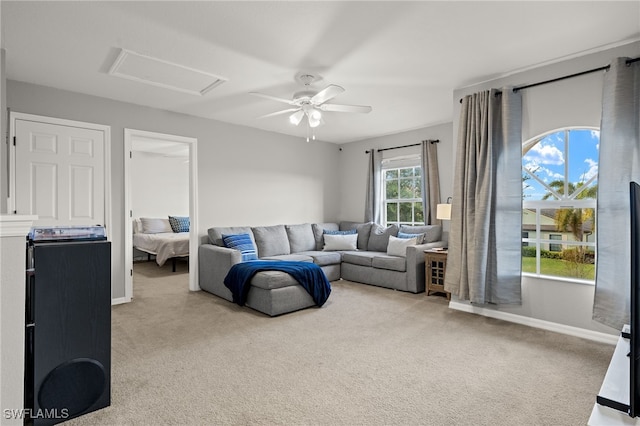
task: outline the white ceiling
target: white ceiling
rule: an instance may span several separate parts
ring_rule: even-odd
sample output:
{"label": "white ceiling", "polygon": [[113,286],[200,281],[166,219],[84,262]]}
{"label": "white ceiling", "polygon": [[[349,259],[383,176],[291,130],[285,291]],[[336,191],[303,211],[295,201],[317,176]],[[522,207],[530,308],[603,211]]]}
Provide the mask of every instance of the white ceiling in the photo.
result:
{"label": "white ceiling", "polygon": [[[294,127],[284,115],[261,119],[256,117],[288,107],[284,104],[250,95],[254,91],[288,99],[300,86],[293,78],[301,70],[320,74],[324,79],[316,87],[320,89],[331,83],[343,86],[347,90],[329,102],[373,106],[370,114],[324,113],[325,124],[315,130],[318,140],[343,143],[452,121],[453,89],[561,58],[640,37],[640,1],[499,2],[419,1],[408,2],[316,1],[242,1],[42,2],[1,0],[2,44],[6,50],[7,78],[79,92],[301,137],[306,134],[306,126]],[[107,73],[122,48],[228,79],[202,96],[118,78]]]}

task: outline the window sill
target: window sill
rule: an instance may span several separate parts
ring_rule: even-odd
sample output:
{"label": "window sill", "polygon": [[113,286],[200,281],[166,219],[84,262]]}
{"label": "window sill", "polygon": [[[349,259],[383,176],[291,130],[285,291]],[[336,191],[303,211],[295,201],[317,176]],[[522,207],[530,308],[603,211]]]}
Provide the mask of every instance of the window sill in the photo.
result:
{"label": "window sill", "polygon": [[522,276],[524,277],[540,279],[551,281],[558,281],[576,284],[594,286],[596,282],[593,280],[588,280],[573,278],[562,277],[542,275],[531,273],[522,272]]}

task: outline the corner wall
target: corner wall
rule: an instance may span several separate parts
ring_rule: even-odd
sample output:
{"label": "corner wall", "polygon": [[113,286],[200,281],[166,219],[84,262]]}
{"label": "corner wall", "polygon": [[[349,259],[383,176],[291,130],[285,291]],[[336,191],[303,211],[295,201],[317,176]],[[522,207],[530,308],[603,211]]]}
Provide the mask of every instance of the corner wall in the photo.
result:
{"label": "corner wall", "polygon": [[[603,81],[603,71],[523,90],[523,141],[545,132],[567,126],[589,126],[600,127]],[[568,282],[528,277],[523,277],[523,302],[521,306],[511,306],[503,305],[485,308],[603,333],[616,334],[620,332],[591,320],[595,286]],[[460,99],[469,94],[492,88],[500,88],[508,85],[517,86],[535,83],[608,65],[614,58],[623,56],[634,57],[640,56],[640,41],[630,44],[556,63],[455,90],[453,99],[454,109],[453,129],[456,141],[459,127]],[[451,161],[455,161],[456,148],[454,144]],[[452,170],[455,163],[451,162]]]}
{"label": "corner wall", "polygon": [[[199,235],[205,238],[208,227],[215,226],[266,225],[285,223],[321,222],[335,220],[338,214],[338,145],[317,141],[308,143],[303,139],[220,122],[32,84],[10,80],[7,83],[7,105],[13,111],[107,125],[111,126],[112,217],[113,277],[112,295],[114,299],[124,297],[124,247],[131,242],[124,242],[124,128],[128,128],[198,138],[198,197]],[[7,172],[2,164],[2,174]]]}

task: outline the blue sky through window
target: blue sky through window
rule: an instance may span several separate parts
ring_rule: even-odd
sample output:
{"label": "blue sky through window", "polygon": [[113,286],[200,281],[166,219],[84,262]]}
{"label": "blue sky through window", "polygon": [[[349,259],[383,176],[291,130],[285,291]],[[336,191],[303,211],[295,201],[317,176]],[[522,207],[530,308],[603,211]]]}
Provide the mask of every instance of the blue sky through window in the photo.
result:
{"label": "blue sky through window", "polygon": [[[589,129],[573,129],[567,131],[563,130],[546,135],[523,156],[522,164],[524,168],[543,182],[547,184],[555,180],[564,180],[566,171],[568,170],[568,180],[573,183],[586,182],[596,175],[596,179],[589,186],[597,184],[598,161],[599,155],[599,130]],[[540,200],[549,191],[539,182],[532,177],[523,182],[523,190],[524,200]]]}

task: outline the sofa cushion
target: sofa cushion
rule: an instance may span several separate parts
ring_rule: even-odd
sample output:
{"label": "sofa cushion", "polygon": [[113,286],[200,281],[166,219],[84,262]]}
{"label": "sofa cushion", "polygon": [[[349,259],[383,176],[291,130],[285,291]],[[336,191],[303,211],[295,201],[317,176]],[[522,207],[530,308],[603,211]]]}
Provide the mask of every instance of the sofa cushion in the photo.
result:
{"label": "sofa cushion", "polygon": [[290,249],[290,253],[296,253],[305,251],[316,250],[316,243],[311,224],[307,223],[306,224],[294,225],[286,225],[285,227],[289,241]]}
{"label": "sofa cushion", "polygon": [[256,249],[254,243],[249,234],[243,233],[245,234],[233,234],[231,235],[223,234],[222,237],[225,247],[237,250],[241,252],[242,261],[257,260],[257,254]]}
{"label": "sofa cushion", "polygon": [[251,286],[267,290],[300,285],[291,275],[281,271],[262,271],[255,274],[251,280]]}
{"label": "sofa cushion", "polygon": [[325,244],[322,251],[352,250],[357,250],[357,234],[353,233],[354,234],[324,234],[323,239],[324,237]]}
{"label": "sofa cushion", "polygon": [[331,265],[340,264],[342,260],[342,253],[334,251],[335,252],[315,251],[309,251],[305,252],[299,253],[298,254],[312,257],[315,264],[319,266],[324,266]]}
{"label": "sofa cushion", "polygon": [[291,254],[288,237],[284,225],[275,225],[273,226],[268,226],[252,227],[252,229],[258,252],[258,257],[263,258],[271,256]]}
{"label": "sofa cushion", "polygon": [[386,228],[382,227],[383,226],[377,224],[373,224],[371,228],[367,249],[370,251],[385,252],[386,254],[388,244],[389,236],[397,236],[398,230],[397,225],[392,225]]}
{"label": "sofa cushion", "polygon": [[208,236],[211,244],[222,247],[225,247],[222,237],[223,234],[229,235],[238,234],[248,234],[255,243],[255,239],[253,233],[250,227],[214,227],[208,229]]}
{"label": "sofa cushion", "polygon": [[439,225],[429,225],[417,226],[401,225],[399,232],[410,234],[418,234],[423,233],[424,237],[422,243],[430,243],[440,241],[442,236],[442,227]]}
{"label": "sofa cushion", "polygon": [[313,224],[312,227],[313,232],[316,243],[316,248],[314,249],[319,251],[323,249],[324,245],[324,241],[323,236],[324,230],[338,231],[339,227],[337,223],[319,223],[317,224]]}
{"label": "sofa cushion", "polygon": [[373,259],[380,256],[386,256],[386,253],[367,251],[365,252],[347,252],[343,253],[342,258],[343,262],[358,265],[370,267],[373,265]]}
{"label": "sofa cushion", "polygon": [[344,221],[339,223],[340,230],[347,230],[356,229],[358,236],[357,248],[360,250],[368,250],[368,244],[370,233],[371,228],[374,223],[372,222],[364,223]]}
{"label": "sofa cushion", "polygon": [[290,261],[313,262],[313,258],[311,256],[299,254],[288,254],[286,255],[281,255],[269,256],[260,258],[260,260],[273,260]]}
{"label": "sofa cushion", "polygon": [[392,256],[379,256],[372,259],[372,265],[374,268],[390,270],[402,272],[406,272],[406,260],[404,257]]}
{"label": "sofa cushion", "polygon": [[387,254],[391,256],[406,257],[407,246],[412,246],[417,244],[417,237],[411,238],[398,238],[390,235],[387,250]]}

